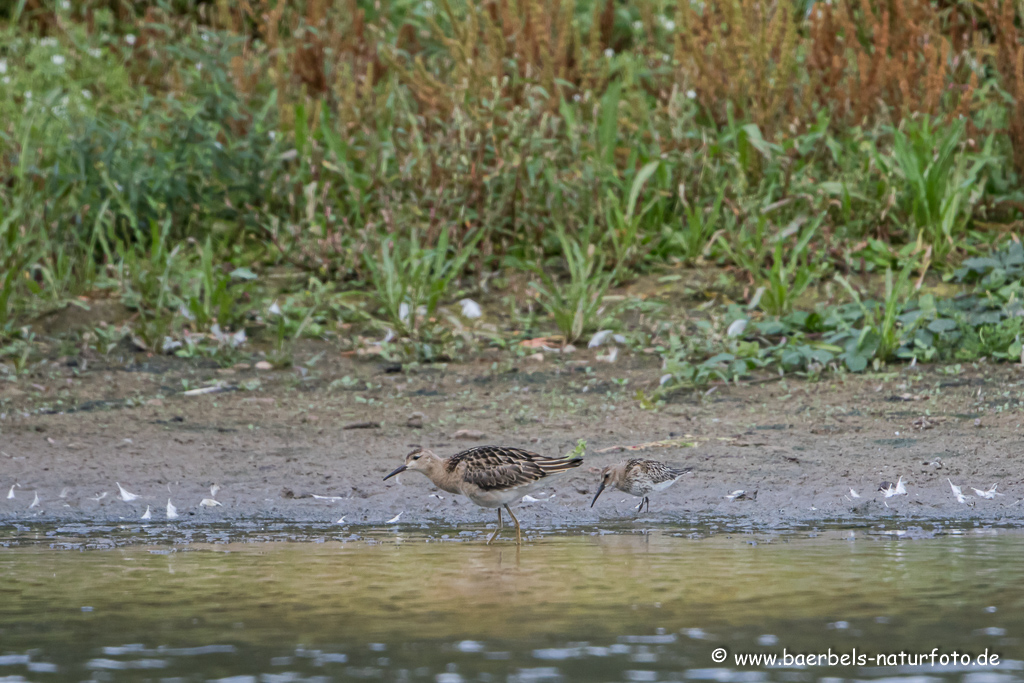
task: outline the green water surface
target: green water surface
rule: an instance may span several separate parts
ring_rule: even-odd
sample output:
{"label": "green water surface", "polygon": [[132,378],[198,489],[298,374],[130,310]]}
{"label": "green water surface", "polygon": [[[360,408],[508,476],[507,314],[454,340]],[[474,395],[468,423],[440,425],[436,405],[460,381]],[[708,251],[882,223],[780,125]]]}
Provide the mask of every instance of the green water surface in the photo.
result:
{"label": "green water surface", "polygon": [[[577,531],[538,537],[520,549],[507,542],[487,547],[477,537],[428,530],[259,534],[229,530],[56,529],[0,528],[0,681],[297,681],[301,680],[472,681],[736,681],[740,683],[884,679],[1002,683],[1024,680],[1024,532],[1001,529],[948,529],[939,534],[871,529],[827,529],[817,533],[677,533],[667,529],[610,533]],[[851,653],[870,655],[937,651],[999,654],[999,665],[795,666],[737,664],[735,654]],[[712,660],[717,647],[728,652],[724,663]]]}

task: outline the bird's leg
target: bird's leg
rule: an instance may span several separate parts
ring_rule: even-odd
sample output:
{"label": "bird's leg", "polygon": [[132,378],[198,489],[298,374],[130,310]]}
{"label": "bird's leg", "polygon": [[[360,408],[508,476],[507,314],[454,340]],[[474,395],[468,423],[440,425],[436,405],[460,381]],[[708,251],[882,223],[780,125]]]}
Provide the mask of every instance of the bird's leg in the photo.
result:
{"label": "bird's leg", "polygon": [[507,504],[503,506],[507,512],[512,519],[515,525],[517,536],[517,545],[521,545],[521,529],[520,524],[518,520],[512,512]]}
{"label": "bird's leg", "polygon": [[640,502],[636,508],[638,516],[641,512],[642,512],[645,498],[642,498]]}
{"label": "bird's leg", "polygon": [[488,546],[498,535],[503,527],[501,511],[501,508],[497,508],[499,524],[494,533],[490,537],[486,543]]}
{"label": "bird's leg", "polygon": [[646,501],[646,510],[649,514],[649,510],[650,502],[649,497],[645,496],[644,500]]}

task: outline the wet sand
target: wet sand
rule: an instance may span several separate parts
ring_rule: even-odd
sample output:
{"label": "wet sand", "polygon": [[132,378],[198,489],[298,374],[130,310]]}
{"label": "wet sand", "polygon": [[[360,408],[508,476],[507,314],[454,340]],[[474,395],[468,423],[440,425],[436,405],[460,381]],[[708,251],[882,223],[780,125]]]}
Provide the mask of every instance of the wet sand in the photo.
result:
{"label": "wet sand", "polygon": [[[1015,523],[1024,519],[1021,419],[1024,384],[1018,365],[966,365],[955,375],[937,367],[901,368],[885,375],[835,376],[816,382],[791,377],[716,388],[709,395],[681,394],[656,410],[645,410],[634,396],[639,388],[651,393],[660,373],[656,355],[622,355],[616,365],[596,361],[594,351],[547,355],[543,361],[487,354],[472,362],[397,372],[393,364],[342,357],[329,347],[310,345],[299,358],[324,354],[309,368],[265,371],[119,351],[89,360],[56,358],[27,376],[0,385],[0,520],[110,522],[140,519],[148,505],[153,521],[165,520],[168,498],[177,508],[180,523],[267,520],[383,525],[400,514],[401,523],[494,523],[494,512],[438,490],[417,473],[382,482],[413,446],[422,445],[446,456],[473,445],[494,444],[521,447],[551,456],[570,452],[579,437],[588,441],[585,465],[555,479],[516,512],[526,528],[633,520],[637,498],[609,491],[590,509],[600,468],[621,458],[650,457],[693,468],[693,473],[653,499],[642,520],[667,523],[703,516],[737,517],[768,528],[820,521],[976,519],[986,523]],[[886,498],[879,486],[901,479],[908,493]],[[216,380],[228,390],[193,396],[183,393]],[[947,478],[963,489],[967,503],[957,503]],[[123,502],[115,481],[140,498]],[[996,484],[998,494],[989,500],[975,494]]]}

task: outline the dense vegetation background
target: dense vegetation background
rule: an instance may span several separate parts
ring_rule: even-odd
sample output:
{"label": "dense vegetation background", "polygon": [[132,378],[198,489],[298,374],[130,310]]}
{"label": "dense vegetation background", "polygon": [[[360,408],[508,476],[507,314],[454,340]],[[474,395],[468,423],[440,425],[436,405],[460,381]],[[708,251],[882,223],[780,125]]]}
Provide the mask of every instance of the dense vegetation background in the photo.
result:
{"label": "dense vegetation background", "polygon": [[[246,334],[263,333],[274,362],[288,362],[288,342],[305,335],[336,335],[346,347],[367,345],[361,334],[387,335],[383,354],[429,361],[558,329],[564,343],[601,328],[622,331],[621,342],[662,354],[665,388],[738,377],[765,367],[815,374],[826,368],[858,371],[896,358],[968,360],[984,356],[1020,360],[1022,250],[1016,235],[1024,208],[1024,44],[1020,6],[1008,1],[807,0],[394,0],[242,1],[18,0],[0,5],[0,335],[15,369],[30,360],[34,334],[23,325],[45,311],[115,298],[131,311],[126,323],[73,332],[72,343],[107,350],[127,335],[148,351],[231,357]],[[659,302],[606,295],[648,273],[670,279],[680,266],[718,267],[734,291],[697,316]],[[513,290],[480,321],[467,295],[495,302]],[[954,297],[921,286],[944,280],[962,284]]]}

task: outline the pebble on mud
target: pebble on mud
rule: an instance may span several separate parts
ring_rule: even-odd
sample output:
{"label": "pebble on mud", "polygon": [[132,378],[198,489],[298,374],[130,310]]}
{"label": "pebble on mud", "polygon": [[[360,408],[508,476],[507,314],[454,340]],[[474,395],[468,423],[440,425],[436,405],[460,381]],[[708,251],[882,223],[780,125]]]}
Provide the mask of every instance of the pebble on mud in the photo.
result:
{"label": "pebble on mud", "polygon": [[377,421],[360,421],[346,424],[342,426],[342,430],[363,429],[375,429],[381,427],[381,423]]}
{"label": "pebble on mud", "polygon": [[462,429],[455,432],[452,436],[452,438],[470,440],[479,440],[484,438],[485,434],[484,432],[478,430],[466,429]]}
{"label": "pebble on mud", "polygon": [[407,420],[406,425],[411,428],[416,428],[418,429],[423,427],[425,416],[422,412],[417,411],[412,413]]}
{"label": "pebble on mud", "polygon": [[274,367],[270,362],[266,361],[259,361],[254,365],[255,369],[260,370],[270,370]]}

